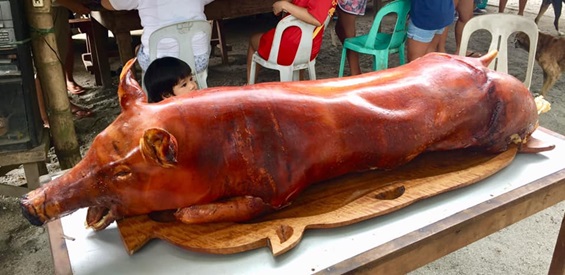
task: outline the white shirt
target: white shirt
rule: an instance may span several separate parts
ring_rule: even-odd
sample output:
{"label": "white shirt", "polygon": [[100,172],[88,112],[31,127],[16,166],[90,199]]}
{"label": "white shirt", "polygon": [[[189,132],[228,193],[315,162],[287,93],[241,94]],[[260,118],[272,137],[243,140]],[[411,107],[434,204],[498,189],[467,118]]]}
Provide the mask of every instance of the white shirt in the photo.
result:
{"label": "white shirt", "polygon": [[[214,0],[110,0],[110,4],[117,10],[130,10],[137,9],[140,17],[143,28],[143,33],[141,37],[144,53],[149,55],[149,38],[152,32],[163,26],[184,21],[193,20],[207,20],[204,11],[204,6]],[[193,47],[193,52],[195,56],[207,54],[210,42],[203,32],[194,36],[192,41]],[[176,43],[173,39],[164,39],[159,44],[157,57],[168,56],[173,56],[178,57],[178,47]]]}

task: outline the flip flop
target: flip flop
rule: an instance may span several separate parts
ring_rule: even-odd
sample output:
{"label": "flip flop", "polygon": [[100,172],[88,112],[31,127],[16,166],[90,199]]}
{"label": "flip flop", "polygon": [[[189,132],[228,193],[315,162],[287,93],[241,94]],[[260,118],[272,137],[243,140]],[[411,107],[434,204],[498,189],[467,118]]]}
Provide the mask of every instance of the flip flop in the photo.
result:
{"label": "flip flop", "polygon": [[89,117],[93,116],[93,112],[90,110],[86,109],[82,109],[79,108],[74,110],[73,109],[72,113],[77,119],[81,119],[87,117]]}
{"label": "flip flop", "polygon": [[481,57],[482,55],[483,54],[473,51],[467,51],[466,56],[467,57]]}
{"label": "flip flop", "polygon": [[82,94],[86,92],[86,89],[78,85],[77,85],[69,89],[69,86],[67,86],[67,89],[69,94],[78,95]]}

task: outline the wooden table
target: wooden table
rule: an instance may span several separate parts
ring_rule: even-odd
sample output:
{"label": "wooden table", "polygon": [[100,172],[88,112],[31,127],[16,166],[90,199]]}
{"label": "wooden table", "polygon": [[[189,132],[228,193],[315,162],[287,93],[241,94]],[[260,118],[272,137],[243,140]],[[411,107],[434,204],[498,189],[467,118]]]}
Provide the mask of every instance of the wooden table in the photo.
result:
{"label": "wooden table", "polygon": [[[426,264],[553,205],[565,199],[565,163],[561,160],[565,152],[565,137],[543,128],[535,133],[537,137],[556,144],[555,150],[538,154],[518,154],[510,165],[496,174],[473,185],[424,200],[384,216],[340,228],[308,230],[300,244],[279,257],[273,257],[267,248],[254,250],[232,255],[214,255],[188,251],[159,240],[152,241],[132,256],[128,256],[122,244],[115,224],[97,234],[83,228],[85,211],[80,211],[48,224],[49,236],[57,274],[123,274],[127,273],[176,274],[217,274],[221,273],[286,274],[301,274],[314,273],[329,274],[353,271],[372,274],[403,274]],[[551,266],[551,274],[563,274],[565,270],[565,224],[562,223]]]}

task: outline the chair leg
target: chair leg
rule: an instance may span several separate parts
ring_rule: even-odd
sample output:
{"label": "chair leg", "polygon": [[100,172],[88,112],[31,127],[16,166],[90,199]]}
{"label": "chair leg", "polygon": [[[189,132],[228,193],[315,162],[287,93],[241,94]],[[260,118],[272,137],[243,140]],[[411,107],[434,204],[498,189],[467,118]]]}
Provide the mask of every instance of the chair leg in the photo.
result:
{"label": "chair leg", "polygon": [[[292,73],[292,77],[291,81],[300,81],[300,78],[301,70],[293,70]],[[281,81],[283,81],[282,79],[281,77]]]}
{"label": "chair leg", "polygon": [[376,71],[386,69],[388,68],[388,51],[382,51],[374,55],[373,70]]}
{"label": "chair leg", "polygon": [[279,68],[280,77],[280,81],[282,82],[286,82],[293,81],[295,75],[296,73],[296,79],[300,78],[299,77],[299,71],[294,71],[293,72],[292,67],[289,66],[289,68]]}
{"label": "chair leg", "polygon": [[207,80],[208,72],[206,68],[203,72],[199,73],[196,75],[197,83],[199,87],[199,89],[204,89],[208,88],[207,84]]}
{"label": "chair leg", "polygon": [[400,63],[398,64],[402,65],[406,64],[406,61],[405,42],[400,45],[398,54],[399,54]]}
{"label": "chair leg", "polygon": [[309,62],[309,66],[308,70],[309,74],[309,80],[316,80],[316,78],[315,63],[313,62]]}
{"label": "chair leg", "polygon": [[345,61],[346,57],[346,53],[347,49],[344,47],[343,47],[341,59],[340,66],[339,70],[338,77],[343,77],[344,71]]}
{"label": "chair leg", "polygon": [[251,63],[250,70],[250,74],[248,82],[248,84],[255,84],[256,76],[256,62],[252,60]]}

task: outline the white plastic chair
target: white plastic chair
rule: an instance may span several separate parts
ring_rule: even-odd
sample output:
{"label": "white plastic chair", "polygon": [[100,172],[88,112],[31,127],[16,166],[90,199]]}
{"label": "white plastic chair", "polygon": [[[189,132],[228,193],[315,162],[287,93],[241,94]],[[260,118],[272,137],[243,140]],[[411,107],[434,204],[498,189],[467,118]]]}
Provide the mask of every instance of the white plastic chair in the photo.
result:
{"label": "white plastic chair", "polygon": [[464,56],[467,51],[470,36],[477,30],[484,29],[490,32],[492,36],[492,40],[488,51],[498,50],[498,54],[494,61],[489,66],[489,68],[502,72],[508,73],[508,38],[515,32],[521,31],[527,34],[530,40],[530,46],[528,60],[528,64],[524,81],[525,86],[529,89],[531,84],[532,77],[538,38],[538,28],[534,21],[525,17],[511,14],[491,14],[476,16],[471,19],[466,23],[462,33],[462,37],[459,54]]}
{"label": "white plastic chair", "polygon": [[[280,81],[283,82],[299,80],[299,70],[308,69],[310,80],[316,80],[315,63],[315,59],[310,60],[313,39],[312,35],[316,27],[301,20],[291,15],[284,18],[277,24],[269,57],[267,60],[263,59],[256,51],[252,57],[252,62],[250,68],[250,75],[249,84],[254,84],[256,76],[256,64],[259,64],[263,67],[280,71]],[[302,33],[297,52],[294,61],[288,66],[277,64],[281,38],[284,30],[292,26],[300,27]],[[327,27],[330,17],[328,16],[323,25]]]}
{"label": "white plastic chair", "polygon": [[[192,37],[197,33],[204,32],[209,40],[211,37],[212,28],[210,22],[203,20],[195,20],[193,21],[187,21],[173,24],[162,27],[156,30],[150,35],[149,42],[150,60],[152,61],[157,58],[157,52],[158,44],[162,39],[169,38],[175,39],[179,47],[179,58],[187,63],[195,73],[196,69],[192,45]],[[196,74],[196,81],[200,89],[207,88],[207,69],[202,72]]]}

